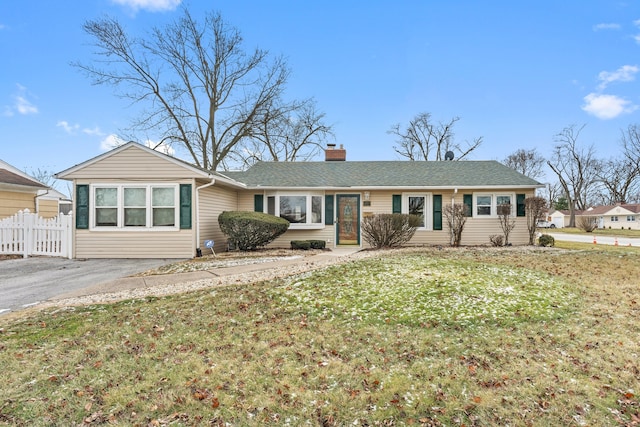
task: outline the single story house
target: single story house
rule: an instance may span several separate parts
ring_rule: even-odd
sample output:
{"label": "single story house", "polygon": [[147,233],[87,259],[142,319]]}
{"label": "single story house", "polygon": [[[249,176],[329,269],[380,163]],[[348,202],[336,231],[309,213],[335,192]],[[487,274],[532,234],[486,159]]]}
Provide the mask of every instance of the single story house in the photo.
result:
{"label": "single story house", "polygon": [[326,160],[317,162],[259,162],[245,171],[223,172],[207,171],[139,144],[130,142],[56,174],[58,178],[72,181],[75,195],[75,226],[73,240],[74,258],[131,257],[183,258],[195,256],[206,240],[214,240],[216,250],[227,250],[226,238],[219,229],[217,218],[221,212],[232,210],[260,211],[287,218],[291,224],[289,230],[270,245],[274,247],[289,247],[291,240],[325,239],[328,248],[344,245],[367,246],[361,235],[361,218],[378,213],[414,213],[424,220],[409,244],[415,245],[447,245],[451,240],[442,209],[447,203],[463,203],[469,206],[469,216],[462,235],[462,243],[468,245],[489,244],[489,236],[502,233],[497,213],[498,205],[509,202],[516,225],[510,236],[512,244],[525,244],[529,241],[523,201],[544,185],[495,161],[347,161],[344,148],[326,150]]}
{"label": "single story house", "polygon": [[596,217],[598,229],[640,229],[640,204],[623,204],[619,203],[614,205],[592,207],[584,211],[580,211],[580,215]]}
{"label": "single story house", "polygon": [[[0,159],[0,219],[9,217],[20,211],[27,209],[33,213],[37,213],[44,218],[52,218],[58,215],[61,203],[65,203],[66,198],[62,194],[42,183],[25,173]],[[71,201],[67,201],[70,205]]]}

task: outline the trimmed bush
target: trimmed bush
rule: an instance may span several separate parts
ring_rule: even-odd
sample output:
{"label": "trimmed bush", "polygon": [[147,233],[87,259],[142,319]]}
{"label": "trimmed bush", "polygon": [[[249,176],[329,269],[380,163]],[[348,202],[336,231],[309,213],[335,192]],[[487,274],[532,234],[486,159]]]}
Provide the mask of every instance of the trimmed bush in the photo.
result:
{"label": "trimmed bush", "polygon": [[322,250],[326,248],[326,241],[322,240],[295,240],[291,242],[291,249],[307,250],[310,249],[318,249]]}
{"label": "trimmed bush", "polygon": [[404,214],[376,214],[370,216],[364,217],[362,221],[362,237],[373,247],[378,249],[383,248],[390,248],[402,246],[412,238],[421,222],[419,216]]}
{"label": "trimmed bush", "polygon": [[221,230],[228,238],[231,244],[236,248],[243,251],[253,250],[268,244],[287,231],[289,227],[289,222],[285,219],[264,213],[258,212],[232,211],[226,211],[219,214],[218,221]]}
{"label": "trimmed bush", "polygon": [[555,241],[554,237],[551,236],[546,234],[544,234],[540,236],[538,240],[539,246],[546,247],[552,247],[555,245]]}
{"label": "trimmed bush", "polygon": [[310,241],[306,240],[293,240],[295,241],[291,241],[291,249],[298,250],[308,250],[312,247]]}

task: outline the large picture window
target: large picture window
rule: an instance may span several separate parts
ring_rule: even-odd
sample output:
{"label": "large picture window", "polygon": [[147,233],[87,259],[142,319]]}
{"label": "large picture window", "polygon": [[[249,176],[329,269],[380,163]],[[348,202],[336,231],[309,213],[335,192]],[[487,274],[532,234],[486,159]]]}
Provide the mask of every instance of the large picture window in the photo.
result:
{"label": "large picture window", "polygon": [[272,195],[267,195],[266,209],[267,213],[287,219],[291,224],[291,228],[319,227],[323,226],[324,222],[323,214],[324,210],[323,206],[324,200],[323,195],[317,194],[276,194]]}
{"label": "large picture window", "polygon": [[176,227],[178,211],[176,208],[178,193],[176,185],[158,185],[148,184],[146,185],[97,185],[92,187],[94,204],[92,225],[96,228],[145,228]]}

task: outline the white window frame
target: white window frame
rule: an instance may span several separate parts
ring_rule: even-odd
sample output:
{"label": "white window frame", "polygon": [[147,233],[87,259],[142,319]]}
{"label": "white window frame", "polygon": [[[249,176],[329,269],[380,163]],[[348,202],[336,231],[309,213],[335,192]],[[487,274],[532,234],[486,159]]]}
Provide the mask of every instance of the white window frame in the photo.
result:
{"label": "white window frame", "polygon": [[[179,214],[180,210],[179,199],[179,184],[163,183],[121,183],[117,184],[109,183],[99,184],[90,184],[90,230],[99,231],[160,231],[179,230]],[[153,226],[153,216],[152,193],[154,188],[172,188],[174,191],[174,226]],[[146,218],[144,226],[126,226],[124,219],[124,188],[145,188],[145,211]],[[117,192],[117,226],[102,226],[96,225],[96,190],[101,188],[115,188]]]}
{"label": "white window frame", "polygon": [[428,230],[433,230],[433,212],[432,193],[402,193],[402,203],[401,212],[404,214],[409,214],[409,198],[424,198],[425,203],[424,206],[424,226],[416,228],[421,231]]}
{"label": "white window frame", "polygon": [[634,215],[627,215],[627,222],[635,222],[635,220],[636,220]]}
{"label": "white window frame", "polygon": [[[280,217],[280,197],[305,197],[306,220],[304,223],[290,222],[289,229],[293,230],[298,229],[321,229],[325,228],[325,201],[324,192],[296,192],[281,191],[277,192],[269,192],[265,194],[266,203],[263,204],[263,212],[272,214],[276,216]],[[319,222],[313,222],[313,197],[320,197],[320,218]],[[274,197],[274,212],[269,212],[269,198]]]}
{"label": "white window frame", "polygon": [[[515,204],[516,198],[516,193],[500,192],[492,193],[484,192],[481,193],[473,193],[473,218],[498,218],[498,205],[497,201],[499,197],[510,197],[510,202],[511,208],[510,217],[516,217],[517,213],[517,209]],[[490,197],[491,201],[489,205],[478,205],[478,197]],[[490,206],[490,214],[478,214],[478,206]]]}
{"label": "white window frame", "polygon": [[611,218],[611,222],[619,222],[619,220],[618,215],[612,215]]}

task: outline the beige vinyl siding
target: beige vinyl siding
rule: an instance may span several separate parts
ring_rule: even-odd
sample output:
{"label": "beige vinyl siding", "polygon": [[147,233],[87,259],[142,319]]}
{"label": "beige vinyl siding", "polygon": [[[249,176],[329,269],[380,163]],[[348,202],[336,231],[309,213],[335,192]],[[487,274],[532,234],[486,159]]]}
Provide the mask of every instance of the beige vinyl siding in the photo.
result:
{"label": "beige vinyl siding", "polygon": [[105,231],[75,230],[75,237],[74,258],[178,258],[183,259],[195,257],[194,238],[195,229],[190,230],[168,231]]}
{"label": "beige vinyl siding", "polygon": [[44,199],[38,199],[38,213],[40,217],[47,218],[53,218],[59,215],[59,211],[58,200]]}
{"label": "beige vinyl siding", "polygon": [[35,193],[4,191],[0,191],[0,219],[12,216],[19,211],[26,209],[29,209],[32,213],[36,211],[35,202]]}
{"label": "beige vinyl siding", "polygon": [[[195,256],[196,245],[195,241],[196,225],[194,217],[191,229],[161,230],[145,229],[141,230],[129,229],[75,230],[74,245],[74,258],[191,258]],[[142,179],[136,181],[129,179],[107,179],[93,180],[84,179],[76,181],[75,185],[86,184],[92,185],[119,184],[191,184],[195,187],[193,179],[163,180]],[[90,199],[90,218],[94,213],[94,201]],[[195,188],[192,194],[192,206],[195,206]]]}
{"label": "beige vinyl siding", "polygon": [[210,239],[215,241],[214,251],[227,251],[227,238],[220,230],[218,223],[218,217],[221,212],[228,211],[237,210],[238,200],[238,195],[236,191],[223,188],[214,185],[214,186],[203,188],[200,192],[199,198],[200,210],[199,214],[200,234],[200,239],[199,246],[205,253],[204,240]]}
{"label": "beige vinyl siding", "polygon": [[184,178],[186,173],[185,167],[171,162],[163,158],[151,155],[144,151],[134,147],[130,147],[120,152],[89,165],[65,177],[65,179],[71,179],[78,178],[84,180],[98,179],[103,182],[109,179],[119,179],[126,178],[142,180],[149,179],[155,180],[160,176],[163,180]]}

